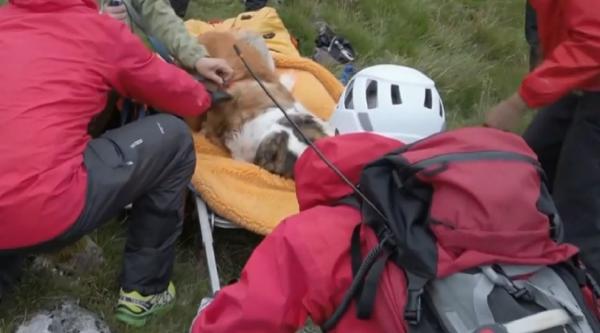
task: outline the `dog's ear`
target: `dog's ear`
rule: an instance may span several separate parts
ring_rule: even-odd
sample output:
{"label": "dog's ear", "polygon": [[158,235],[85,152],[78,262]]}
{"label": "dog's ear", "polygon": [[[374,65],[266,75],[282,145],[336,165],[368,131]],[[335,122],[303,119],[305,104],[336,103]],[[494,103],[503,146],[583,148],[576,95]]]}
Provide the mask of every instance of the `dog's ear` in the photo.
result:
{"label": "dog's ear", "polygon": [[[289,115],[290,119],[297,125],[304,134],[310,141],[314,142],[322,138],[329,136],[327,125],[323,122],[318,120],[314,115],[308,113],[304,114],[295,114]],[[286,118],[282,118],[277,121],[277,123],[285,127],[289,128],[299,141],[307,144],[304,140],[302,136],[289,122]]]}

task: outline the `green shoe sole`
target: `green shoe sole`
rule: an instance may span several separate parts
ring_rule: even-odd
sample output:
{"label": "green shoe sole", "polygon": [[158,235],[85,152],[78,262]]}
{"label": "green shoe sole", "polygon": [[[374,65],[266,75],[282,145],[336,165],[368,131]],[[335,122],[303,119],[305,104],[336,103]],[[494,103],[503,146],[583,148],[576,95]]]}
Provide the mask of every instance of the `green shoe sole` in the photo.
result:
{"label": "green shoe sole", "polygon": [[169,311],[174,307],[174,303],[172,303],[167,305],[156,310],[137,315],[124,308],[120,307],[117,308],[115,316],[117,320],[122,322],[128,325],[136,327],[141,327],[145,325],[148,320],[155,318]]}

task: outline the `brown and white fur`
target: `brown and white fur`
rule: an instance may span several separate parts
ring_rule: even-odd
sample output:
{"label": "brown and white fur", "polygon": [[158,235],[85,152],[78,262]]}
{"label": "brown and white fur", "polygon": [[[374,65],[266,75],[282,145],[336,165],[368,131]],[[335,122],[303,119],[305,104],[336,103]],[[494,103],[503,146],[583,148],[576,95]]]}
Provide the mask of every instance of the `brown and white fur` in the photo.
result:
{"label": "brown and white fur", "polygon": [[200,127],[193,119],[187,121],[193,129],[201,129],[210,141],[228,150],[234,159],[253,163],[271,172],[287,178],[293,178],[293,170],[296,160],[308,146],[283,115],[281,111],[252,77],[233,49],[233,45],[237,44],[249,66],[277,101],[312,142],[334,134],[326,123],[311,113],[293,97],[291,91],[294,85],[293,76],[284,75],[280,77],[276,74],[274,62],[262,37],[249,32],[209,32],[199,36],[199,41],[204,45],[211,56],[226,59],[234,71],[233,77],[225,91],[233,98],[213,106]]}

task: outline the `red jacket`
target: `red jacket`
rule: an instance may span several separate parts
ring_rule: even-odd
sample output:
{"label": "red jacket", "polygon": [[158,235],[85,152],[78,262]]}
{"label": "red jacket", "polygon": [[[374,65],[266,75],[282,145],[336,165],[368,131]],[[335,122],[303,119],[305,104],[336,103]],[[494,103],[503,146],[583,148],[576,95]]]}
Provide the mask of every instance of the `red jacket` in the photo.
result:
{"label": "red jacket", "polygon": [[140,39],[132,34],[127,26],[105,15],[100,15],[95,0],[10,0],[10,4],[0,8],[0,167],[0,249],[15,248],[33,245],[53,238],[65,231],[76,221],[84,205],[87,175],[83,163],[83,153],[90,138],[86,133],[89,121],[104,108],[111,86],[123,95],[180,115],[194,115],[204,112],[210,105],[210,99],[204,88],[183,71],[159,59],[144,46]]}
{"label": "red jacket", "polygon": [[[191,333],[244,332],[292,333],[303,326],[308,316],[320,325],[332,315],[352,281],[350,247],[350,241],[353,229],[362,220],[358,210],[345,206],[332,206],[336,201],[352,192],[310,149],[300,157],[295,170],[297,194],[301,212],[283,221],[256,249],[243,269],[239,282],[226,287],[218,292],[213,302],[200,312],[191,326]],[[573,248],[546,241],[543,246],[523,246],[522,242],[506,243],[506,234],[484,233],[480,238],[481,243],[504,245],[495,247],[484,246],[485,254],[467,250],[469,242],[465,241],[463,251],[455,245],[452,251],[444,251],[446,260],[440,264],[440,271],[483,264],[498,260],[520,264],[549,264],[564,260],[573,254]],[[403,316],[406,299],[406,284],[404,274],[396,265],[388,263],[380,281],[372,319],[365,321],[357,320],[354,302],[333,332],[407,332]],[[356,133],[321,140],[318,145],[327,157],[353,181],[357,182],[364,165],[386,153],[402,146],[401,142],[368,133]],[[371,229],[363,228],[361,236],[363,256],[378,243]],[[507,259],[506,253],[512,253]]]}
{"label": "red jacket", "polygon": [[598,0],[529,0],[537,15],[539,36],[544,57],[543,62],[533,71],[526,76],[519,90],[521,96],[528,105],[533,108],[541,107],[551,104],[571,91],[576,90],[583,90],[600,91],[600,12]]}

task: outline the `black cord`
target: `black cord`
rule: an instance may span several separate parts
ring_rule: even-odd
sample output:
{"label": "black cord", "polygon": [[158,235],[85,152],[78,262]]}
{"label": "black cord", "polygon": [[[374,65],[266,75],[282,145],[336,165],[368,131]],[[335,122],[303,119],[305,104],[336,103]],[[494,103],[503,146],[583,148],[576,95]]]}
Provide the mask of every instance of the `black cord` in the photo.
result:
{"label": "black cord", "polygon": [[382,242],[370,251],[361,265],[354,278],[351,285],[344,295],[340,304],[328,320],[320,327],[323,332],[326,333],[335,327],[350,305],[353,298],[368,272],[380,255],[384,250],[384,243]]}
{"label": "black cord", "polygon": [[234,44],[233,48],[250,74],[257,82],[267,95],[283,113],[285,117],[296,130],[319,157],[322,161],[342,179],[353,191],[356,194],[369,206],[385,221],[387,221],[387,219],[383,213],[370,201],[366,195],[362,192],[329,160],[303,132],[299,127],[289,116],[285,110],[270,93],[260,80],[251,69],[237,45]]}

